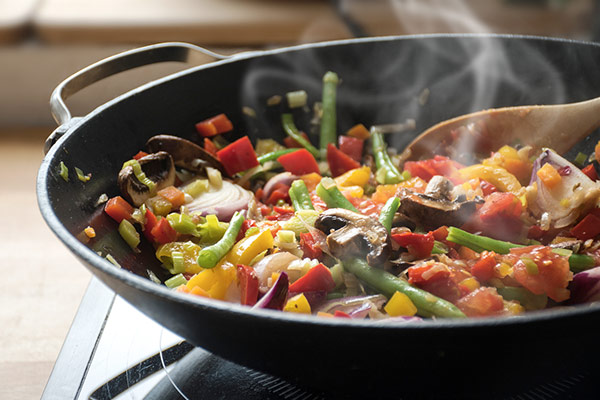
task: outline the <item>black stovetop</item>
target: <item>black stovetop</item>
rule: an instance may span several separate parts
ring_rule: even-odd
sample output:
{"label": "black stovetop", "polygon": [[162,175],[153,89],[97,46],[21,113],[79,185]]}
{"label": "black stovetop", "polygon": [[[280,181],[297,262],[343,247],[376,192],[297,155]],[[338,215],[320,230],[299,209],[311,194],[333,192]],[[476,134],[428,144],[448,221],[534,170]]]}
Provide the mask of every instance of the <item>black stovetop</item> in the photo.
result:
{"label": "black stovetop", "polygon": [[[336,393],[316,393],[297,384],[232,363],[193,346],[148,318],[93,278],[87,290],[42,396],[42,400],[55,399],[94,400],[125,399],[150,399],[154,400],[185,399],[310,400],[354,397],[346,394],[342,396]],[[600,398],[600,371],[581,372],[509,395],[498,396],[491,393],[473,394],[473,398],[529,400],[588,399]],[[423,389],[421,399],[451,398],[450,394],[433,387]],[[398,390],[393,393],[378,394],[377,398],[409,399]]]}

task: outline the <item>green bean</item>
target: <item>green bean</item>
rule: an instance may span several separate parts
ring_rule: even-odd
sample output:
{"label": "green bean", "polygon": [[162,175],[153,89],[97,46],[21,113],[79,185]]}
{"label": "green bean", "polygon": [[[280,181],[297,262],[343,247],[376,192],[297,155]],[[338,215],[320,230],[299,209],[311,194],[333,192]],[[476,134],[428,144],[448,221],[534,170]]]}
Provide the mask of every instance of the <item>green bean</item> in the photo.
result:
{"label": "green bean", "polygon": [[[472,234],[455,227],[448,227],[448,233],[447,240],[469,248],[480,253],[485,250],[489,251],[493,251],[500,254],[505,254],[509,253],[511,248],[524,247],[524,245],[516,244],[510,242],[502,241],[479,235]],[[572,272],[579,272],[591,268],[595,266],[594,258],[590,256],[582,254],[571,254],[568,259],[570,268]]]}
{"label": "green bean", "polygon": [[384,226],[389,233],[390,233],[394,216],[399,207],[400,203],[400,199],[396,197],[389,198],[381,210],[379,218],[380,223]]}
{"label": "green bean", "polygon": [[401,182],[405,180],[404,176],[398,170],[391,160],[387,152],[386,145],[381,132],[372,127],[371,131],[372,149],[377,169],[376,176],[377,181],[382,184],[393,184]]}
{"label": "green bean", "polygon": [[419,315],[455,318],[465,318],[464,313],[451,303],[423,290],[412,286],[405,280],[397,277],[383,270],[369,266],[365,260],[361,259],[351,259],[343,262],[344,269],[366,283],[373,288],[389,298],[397,291],[402,293],[409,297],[416,307]]}
{"label": "green bean", "polygon": [[310,196],[309,192],[303,180],[296,180],[292,182],[290,187],[289,194],[293,206],[295,211],[304,210],[314,210],[314,208]]}
{"label": "green bean", "polygon": [[321,180],[316,189],[316,194],[326,203],[329,208],[343,208],[351,211],[358,212],[358,211],[344,196],[337,187],[334,180],[330,178],[326,177]]}
{"label": "green bean", "polygon": [[289,149],[284,149],[271,152],[258,157],[257,158],[260,164],[264,164],[266,162],[275,160],[279,157],[286,154],[294,152],[298,150],[297,148],[293,148]]}
{"label": "green bean", "polygon": [[226,231],[221,239],[216,243],[201,250],[198,256],[197,261],[198,265],[205,269],[214,268],[217,264],[229,251],[235,243],[238,234],[245,219],[243,214],[237,211],[233,216]]}
{"label": "green bean", "polygon": [[319,150],[314,147],[308,140],[301,135],[299,131],[295,125],[292,114],[284,113],[286,114],[282,114],[282,124],[283,128],[287,135],[291,137],[295,140],[307,150],[316,158],[318,159],[320,155]]}
{"label": "green bean", "polygon": [[326,150],[329,143],[335,143],[337,134],[336,109],[336,95],[339,79],[336,73],[329,71],[323,77],[322,104],[322,114],[320,130],[320,146],[322,158],[325,159]]}

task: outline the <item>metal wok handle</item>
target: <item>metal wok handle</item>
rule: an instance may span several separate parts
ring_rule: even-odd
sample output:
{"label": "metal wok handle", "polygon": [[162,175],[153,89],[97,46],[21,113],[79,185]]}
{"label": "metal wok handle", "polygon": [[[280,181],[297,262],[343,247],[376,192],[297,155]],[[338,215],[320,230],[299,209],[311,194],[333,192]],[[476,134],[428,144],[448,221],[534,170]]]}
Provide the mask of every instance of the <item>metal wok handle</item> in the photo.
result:
{"label": "metal wok handle", "polygon": [[212,59],[221,60],[232,57],[219,54],[195,45],[179,42],[168,42],[143,47],[123,52],[97,62],[68,77],[55,88],[50,99],[51,112],[59,127],[47,138],[44,148],[45,154],[52,146],[74,123],[78,121],[81,117],[73,117],[64,102],[67,98],[95,82],[124,71],[139,67],[161,62],[192,62],[196,60],[200,61],[207,56]]}

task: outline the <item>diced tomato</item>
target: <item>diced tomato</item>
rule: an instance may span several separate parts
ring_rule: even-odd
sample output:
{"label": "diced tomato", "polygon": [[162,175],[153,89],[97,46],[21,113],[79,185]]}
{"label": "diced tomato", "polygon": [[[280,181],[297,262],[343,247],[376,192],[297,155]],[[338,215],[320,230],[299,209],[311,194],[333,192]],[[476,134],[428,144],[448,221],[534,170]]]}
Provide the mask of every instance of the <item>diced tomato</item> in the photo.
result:
{"label": "diced tomato", "polygon": [[242,264],[237,264],[237,276],[240,288],[241,296],[241,304],[244,305],[253,306],[257,302],[259,289],[259,281],[257,277],[253,268]]}
{"label": "diced tomato", "polygon": [[404,170],[409,172],[412,177],[418,177],[428,182],[432,177],[438,174],[436,170],[430,165],[426,162],[427,160],[421,161],[408,161],[404,163]]}
{"label": "diced tomato", "polygon": [[480,189],[481,187],[484,196],[488,196],[493,193],[498,192],[498,189],[492,184],[484,180],[481,180],[480,185]]}
{"label": "diced tomato", "polygon": [[581,171],[591,179],[594,181],[596,181],[598,180],[598,176],[595,168],[593,164],[589,164],[581,170]]}
{"label": "diced tomato", "polygon": [[259,165],[259,162],[253,147],[248,137],[249,136],[244,136],[217,152],[217,157],[222,163],[227,173],[231,176],[238,172],[244,171]]}
{"label": "diced tomato", "polygon": [[361,167],[359,163],[335,147],[333,144],[329,143],[327,146],[327,159],[332,176],[336,177],[350,170]]}
{"label": "diced tomato", "polygon": [[161,218],[158,222],[156,226],[151,230],[151,235],[158,243],[163,244],[169,243],[175,241],[177,237],[177,233],[173,227],[170,224],[166,218]]}
{"label": "diced tomato", "polygon": [[196,128],[199,134],[204,137],[209,137],[224,133],[233,130],[233,125],[225,114],[220,114],[200,122],[195,125]]}
{"label": "diced tomato", "polygon": [[479,228],[483,231],[484,235],[490,236],[497,239],[504,240],[515,240],[514,238],[520,234],[523,224],[520,218],[523,207],[521,202],[518,197],[511,193],[495,192],[486,197],[484,205],[479,210],[477,214],[482,224]]}
{"label": "diced tomato", "polygon": [[139,151],[136,155],[133,156],[133,159],[138,160],[143,157],[147,156],[148,154],[148,153],[143,151]]}
{"label": "diced tomato", "polygon": [[494,268],[497,263],[495,253],[486,251],[481,253],[480,259],[476,263],[471,266],[471,272],[478,280],[482,281],[486,281],[494,277]]}
{"label": "diced tomato", "polygon": [[323,254],[321,249],[318,245],[312,233],[300,233],[300,246],[303,252],[303,256],[306,258],[317,259],[321,259]]}
{"label": "diced tomato", "polygon": [[362,158],[364,140],[350,136],[340,135],[338,141],[339,150],[346,154],[356,161],[360,163]]}
{"label": "diced tomato", "polygon": [[336,310],[334,313],[334,317],[349,318],[353,318],[350,315],[340,310]]}
{"label": "diced tomato", "polygon": [[213,141],[208,138],[204,138],[204,149],[209,153],[215,156],[217,155],[218,149],[214,143],[213,142]]}
{"label": "diced tomato", "polygon": [[326,266],[321,263],[313,267],[303,276],[289,286],[289,292],[298,292],[324,291],[328,292],[335,288],[335,284],[330,271]]}
{"label": "diced tomato", "polygon": [[274,206],[273,209],[274,212],[281,214],[293,214],[294,212],[293,208],[285,207]]}
{"label": "diced tomato", "polygon": [[446,300],[450,302],[454,302],[464,295],[459,284],[458,285],[453,278],[451,274],[449,277],[437,279],[432,281],[430,280],[416,285],[420,288],[436,296]]}
{"label": "diced tomato", "polygon": [[311,201],[316,211],[323,211],[328,209],[328,208],[325,202],[317,195],[315,191],[311,191]]}
{"label": "diced tomato", "polygon": [[[283,139],[283,141],[284,145],[288,148],[302,148],[304,147],[293,138],[289,136],[288,136]],[[300,135],[308,141],[310,142],[308,135],[304,132],[300,132]]]}
{"label": "diced tomato", "polygon": [[600,218],[590,212],[589,214],[584,217],[578,224],[571,228],[570,233],[578,239],[583,240],[591,239],[600,234]]}
{"label": "diced tomato", "polygon": [[277,160],[283,167],[287,171],[296,175],[303,175],[313,173],[319,173],[319,167],[313,155],[307,150],[304,148],[291,153],[285,154],[277,158]]}
{"label": "diced tomato", "polygon": [[[569,292],[566,288],[571,278],[572,274],[569,269],[568,257],[562,256],[553,252],[551,248],[544,246],[527,246],[529,247],[515,248],[511,249],[511,253],[503,257],[513,266],[513,275],[516,281],[534,294],[541,294],[545,293],[554,300],[558,302],[566,300],[569,296]],[[523,258],[528,258],[527,262],[531,261],[535,262],[537,271],[533,272],[527,266]]]}
{"label": "diced tomato", "polygon": [[105,206],[105,212],[112,218],[116,221],[120,223],[124,219],[130,219],[133,212],[133,207],[125,200],[121,196],[117,196],[108,200]]}
{"label": "diced tomato", "polygon": [[143,232],[145,236],[150,242],[154,242],[155,240],[151,232],[157,224],[158,222],[156,217],[153,212],[147,209],[145,215],[145,221],[144,230]]}
{"label": "diced tomato", "polygon": [[504,305],[503,299],[497,292],[495,288],[487,287],[481,287],[461,298],[456,303],[457,307],[469,317],[478,317],[491,316],[502,312]]}
{"label": "diced tomato", "polygon": [[394,240],[401,246],[407,248],[410,254],[419,259],[429,257],[433,248],[435,240],[432,231],[426,234],[422,234],[406,232],[391,235],[393,240]]}
{"label": "diced tomato", "polygon": [[445,264],[436,262],[432,262],[421,265],[410,267],[407,271],[409,279],[409,283],[417,285],[428,282],[432,282],[449,278],[451,274],[451,272]]}
{"label": "diced tomato", "polygon": [[178,208],[185,203],[185,193],[173,186],[169,186],[157,192],[158,195],[164,198],[169,201],[172,205],[173,209],[177,209]]}
{"label": "diced tomato", "polygon": [[404,170],[408,171],[413,177],[418,177],[428,182],[434,175],[441,175],[447,177],[455,183],[459,183],[462,182],[457,171],[464,166],[459,163],[454,161],[444,156],[436,155],[434,158],[420,161],[407,161],[404,165]]}

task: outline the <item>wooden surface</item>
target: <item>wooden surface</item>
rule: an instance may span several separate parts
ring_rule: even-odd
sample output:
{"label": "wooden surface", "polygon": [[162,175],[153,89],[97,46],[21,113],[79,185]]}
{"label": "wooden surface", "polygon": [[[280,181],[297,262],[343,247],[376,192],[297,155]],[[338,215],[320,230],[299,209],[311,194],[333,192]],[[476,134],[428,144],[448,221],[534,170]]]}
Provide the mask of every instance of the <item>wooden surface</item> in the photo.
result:
{"label": "wooden surface", "polygon": [[234,0],[106,0],[94,2],[75,0],[45,0],[40,6],[34,18],[35,29],[43,40],[50,42],[62,42],[143,43],[182,40],[210,45],[219,44],[249,45],[269,43],[309,42],[345,38],[350,36],[344,25],[336,16],[329,1]]}
{"label": "wooden surface", "polygon": [[5,210],[0,226],[0,267],[3,275],[0,283],[0,399],[7,400],[39,399],[89,280],[90,274],[54,235],[46,225],[38,209],[35,191],[37,169],[43,157],[42,148],[45,138],[49,132],[45,130],[12,131],[0,130],[0,179],[3,183],[0,193],[0,209]]}
{"label": "wooden surface", "polygon": [[3,44],[15,41],[24,36],[39,2],[39,0],[20,0],[16,1],[12,0],[0,0],[0,44]]}

